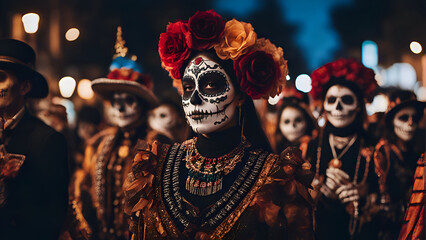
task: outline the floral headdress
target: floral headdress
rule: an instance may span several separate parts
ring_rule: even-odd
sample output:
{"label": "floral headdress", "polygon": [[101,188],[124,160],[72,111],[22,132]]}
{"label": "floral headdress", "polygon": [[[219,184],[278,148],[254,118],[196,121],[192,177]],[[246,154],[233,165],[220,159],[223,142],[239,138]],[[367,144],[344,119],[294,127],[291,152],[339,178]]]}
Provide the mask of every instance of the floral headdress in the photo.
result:
{"label": "floral headdress", "polygon": [[277,47],[268,40],[263,38],[258,39],[251,24],[238,21],[234,19],[226,22],[221,16],[212,10],[206,11],[198,11],[186,21],[179,20],[168,25],[166,32],[160,35],[159,46],[159,53],[162,63],[162,67],[168,71],[170,76],[174,81],[174,86],[179,86],[182,78],[182,66],[187,61],[190,56],[192,51],[206,51],[213,48],[220,59],[225,60],[232,60],[238,83],[239,83],[241,90],[254,99],[273,97],[280,93],[283,85],[285,84],[285,78],[288,73],[287,62],[283,57],[283,48]]}
{"label": "floral headdress", "polygon": [[353,85],[355,85],[362,91],[365,98],[370,99],[373,95],[378,85],[375,79],[375,74],[373,70],[364,66],[362,63],[354,59],[339,59],[337,60],[326,64],[312,72],[311,76],[312,84],[312,89],[310,92],[310,94],[314,100],[320,100],[324,97],[326,92],[332,85],[347,81]]}

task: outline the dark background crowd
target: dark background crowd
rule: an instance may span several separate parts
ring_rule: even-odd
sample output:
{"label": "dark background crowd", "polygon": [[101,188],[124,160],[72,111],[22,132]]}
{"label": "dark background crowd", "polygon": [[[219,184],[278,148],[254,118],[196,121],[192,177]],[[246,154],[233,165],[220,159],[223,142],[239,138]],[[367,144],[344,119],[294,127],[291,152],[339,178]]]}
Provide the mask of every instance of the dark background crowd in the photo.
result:
{"label": "dark background crowd", "polygon": [[[180,19],[187,19],[198,10],[214,9],[228,20],[234,18],[251,23],[259,36],[266,37],[277,46],[282,46],[288,65],[287,87],[275,99],[254,101],[264,130],[274,151],[278,154],[288,146],[306,147],[309,141],[319,136],[320,130],[325,124],[324,107],[309,96],[312,86],[309,76],[313,71],[326,63],[342,57],[358,59],[375,72],[378,87],[373,97],[366,100],[367,110],[363,127],[370,135],[369,142],[379,154],[386,155],[384,139],[403,151],[391,154],[411,159],[424,151],[424,118],[414,119],[418,125],[414,139],[404,141],[414,144],[410,146],[398,143],[398,134],[393,133],[395,122],[389,123],[390,110],[400,103],[408,100],[422,102],[426,101],[426,56],[421,47],[426,47],[426,2],[421,0],[379,0],[375,1],[357,0],[298,1],[280,0],[225,1],[221,0],[189,1],[112,1],[90,0],[63,1],[57,0],[36,1],[24,0],[11,1],[1,0],[0,5],[0,39],[12,38],[27,42],[37,54],[36,69],[45,76],[49,85],[48,98],[32,100],[26,104],[30,112],[45,123],[64,135],[68,148],[68,172],[71,183],[78,181],[79,169],[84,169],[88,154],[88,146],[97,144],[99,134],[115,124],[111,123],[110,107],[105,107],[102,97],[92,92],[91,81],[97,78],[107,76],[112,59],[116,49],[117,27],[121,26],[123,39],[131,54],[135,54],[143,72],[152,78],[154,95],[160,100],[160,108],[145,113],[147,128],[143,130],[143,138],[171,143],[184,141],[195,135],[186,124],[180,97],[166,71],[162,69],[158,49],[158,40],[167,23]],[[24,27],[22,16],[27,13],[37,13],[40,19],[36,32],[30,34]],[[70,28],[77,28],[80,32],[74,40],[66,39]],[[295,132],[303,120],[303,134],[285,134],[286,129]],[[134,146],[136,140],[130,137],[128,148]],[[414,106],[423,113],[415,115],[423,117],[424,107]],[[398,233],[383,233],[383,239],[395,239],[386,235]],[[121,137],[125,143],[128,137],[125,131]],[[409,169],[415,169],[417,163],[412,163]],[[396,165],[391,167],[402,169],[406,166]],[[392,191],[390,195],[406,194]],[[400,109],[392,113],[392,119]],[[293,127],[284,126],[293,122]],[[70,201],[75,196],[71,192]],[[388,204],[390,199],[382,199]]]}

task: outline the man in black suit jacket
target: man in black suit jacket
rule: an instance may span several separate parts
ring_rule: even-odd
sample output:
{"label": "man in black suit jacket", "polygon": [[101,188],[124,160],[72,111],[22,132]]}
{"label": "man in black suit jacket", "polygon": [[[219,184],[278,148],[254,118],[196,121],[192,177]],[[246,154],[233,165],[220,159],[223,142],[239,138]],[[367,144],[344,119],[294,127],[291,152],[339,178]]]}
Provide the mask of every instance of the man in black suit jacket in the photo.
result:
{"label": "man in black suit jacket", "polygon": [[0,180],[6,190],[5,201],[0,208],[0,239],[4,240],[13,239],[57,239],[66,215],[68,198],[68,176],[67,149],[65,137],[45,124],[40,120],[30,115],[25,108],[27,98],[44,98],[48,92],[47,82],[44,77],[33,69],[35,61],[35,54],[32,48],[23,42],[11,39],[0,40],[0,122],[4,122],[4,130],[0,141],[5,147],[7,153],[24,155],[25,159],[16,177]]}

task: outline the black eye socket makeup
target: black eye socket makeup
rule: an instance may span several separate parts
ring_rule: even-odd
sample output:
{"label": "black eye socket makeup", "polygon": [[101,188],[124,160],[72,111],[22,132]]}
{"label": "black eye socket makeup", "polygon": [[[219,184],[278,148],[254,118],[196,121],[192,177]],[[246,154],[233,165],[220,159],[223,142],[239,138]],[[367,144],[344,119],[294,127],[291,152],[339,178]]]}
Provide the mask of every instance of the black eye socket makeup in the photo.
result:
{"label": "black eye socket makeup", "polygon": [[128,105],[131,105],[137,101],[135,97],[133,96],[126,96],[125,101]]}
{"label": "black eye socket makeup", "polygon": [[349,95],[344,95],[343,97],[342,95],[342,99],[341,97],[343,103],[347,105],[349,105],[353,104],[355,100],[354,100],[353,96]]}
{"label": "black eye socket makeup", "polygon": [[406,114],[404,114],[400,116],[399,115],[398,119],[404,122],[407,122],[409,119],[410,115]]}
{"label": "black eye socket makeup", "polygon": [[328,103],[331,104],[335,103],[337,99],[336,97],[330,96],[332,97],[328,97],[327,100]]}
{"label": "black eye socket makeup", "polygon": [[188,76],[186,76],[182,79],[182,83],[183,93],[182,98],[186,100],[190,98],[196,87],[195,85],[195,81],[192,77]]}
{"label": "black eye socket makeup", "polygon": [[221,95],[227,91],[228,87],[228,82],[225,74],[219,71],[211,71],[203,73],[198,80],[200,93],[204,95],[209,97]]}

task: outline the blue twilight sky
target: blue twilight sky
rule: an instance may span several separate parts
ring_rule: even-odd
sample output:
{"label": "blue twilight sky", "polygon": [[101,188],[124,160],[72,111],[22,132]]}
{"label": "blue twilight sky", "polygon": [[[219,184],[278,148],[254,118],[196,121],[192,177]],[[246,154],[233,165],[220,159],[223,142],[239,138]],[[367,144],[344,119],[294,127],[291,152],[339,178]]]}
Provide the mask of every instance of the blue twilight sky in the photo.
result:
{"label": "blue twilight sky", "polygon": [[[295,40],[302,50],[308,66],[311,71],[328,62],[333,60],[333,52],[340,47],[339,37],[332,27],[331,16],[331,8],[338,5],[345,5],[349,4],[354,0],[279,0],[283,14],[289,23],[297,25],[299,28]],[[217,0],[216,9],[220,12],[227,12],[231,13],[237,17],[243,17],[253,12],[263,0]]]}

